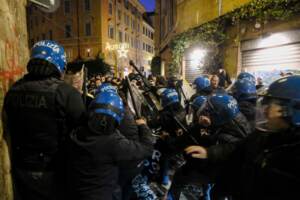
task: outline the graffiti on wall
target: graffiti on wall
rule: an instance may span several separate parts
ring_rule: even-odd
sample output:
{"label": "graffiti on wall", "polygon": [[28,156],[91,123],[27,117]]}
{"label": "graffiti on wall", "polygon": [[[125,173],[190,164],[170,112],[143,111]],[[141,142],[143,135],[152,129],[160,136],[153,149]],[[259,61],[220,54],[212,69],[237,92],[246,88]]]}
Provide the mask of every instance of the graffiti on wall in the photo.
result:
{"label": "graffiti on wall", "polygon": [[0,58],[0,88],[1,98],[3,98],[3,96],[7,91],[10,85],[24,72],[24,68],[20,63],[20,57],[22,52],[20,52],[19,45],[20,42],[18,38],[17,30],[15,26],[11,26],[11,32],[14,36],[14,40],[10,38],[10,39],[6,38],[5,40],[1,39],[0,40],[0,53],[1,51]]}

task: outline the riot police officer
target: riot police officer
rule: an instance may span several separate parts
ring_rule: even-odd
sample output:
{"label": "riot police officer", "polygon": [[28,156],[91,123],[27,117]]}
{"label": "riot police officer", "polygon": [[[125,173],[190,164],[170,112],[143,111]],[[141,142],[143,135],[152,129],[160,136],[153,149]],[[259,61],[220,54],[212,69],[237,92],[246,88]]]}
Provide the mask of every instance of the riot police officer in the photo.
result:
{"label": "riot police officer", "polygon": [[32,49],[30,61],[27,66],[28,73],[11,87],[5,98],[4,106],[5,122],[7,126],[8,135],[11,139],[11,152],[12,172],[15,189],[15,199],[30,200],[47,199],[52,200],[61,199],[65,199],[63,193],[64,187],[63,183],[64,155],[63,148],[65,139],[69,131],[80,123],[84,118],[85,108],[80,94],[76,89],[64,82],[61,78],[66,66],[66,59],[63,47],[54,41],[46,40],[35,43]]}
{"label": "riot police officer", "polygon": [[258,110],[262,111],[260,117],[257,122],[257,128],[255,132],[245,139],[235,143],[221,145],[204,148],[200,146],[191,146],[186,149],[186,152],[195,158],[206,159],[215,164],[229,160],[232,165],[240,164],[241,171],[227,171],[228,174],[236,174],[241,177],[240,182],[235,186],[234,191],[229,191],[239,199],[293,199],[299,197],[300,193],[299,191],[300,175],[299,171],[300,165],[299,154],[300,156],[300,136],[299,132],[300,122],[300,100],[300,93],[298,89],[300,82],[300,76],[292,76],[288,77],[284,77],[276,81],[271,84],[261,100],[259,105],[261,105]]}
{"label": "riot police officer", "polygon": [[142,160],[152,154],[152,143],[153,143],[151,131],[147,126],[145,121],[141,119],[136,120],[139,131],[138,139],[135,141],[126,139],[117,129],[124,117],[124,106],[122,101],[116,92],[101,92],[96,96],[89,109],[89,114],[88,123],[74,131],[71,135],[68,147],[69,163],[68,167],[69,199],[80,200],[112,200],[114,190],[117,186],[118,182],[118,167],[122,163],[137,160]]}

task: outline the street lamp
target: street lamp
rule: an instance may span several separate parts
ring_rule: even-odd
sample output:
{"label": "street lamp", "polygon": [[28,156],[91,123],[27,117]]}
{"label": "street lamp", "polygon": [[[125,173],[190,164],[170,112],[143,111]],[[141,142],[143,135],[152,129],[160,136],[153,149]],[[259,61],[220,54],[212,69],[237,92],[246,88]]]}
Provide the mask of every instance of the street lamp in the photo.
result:
{"label": "street lamp", "polygon": [[198,67],[202,62],[203,64],[203,60],[206,54],[206,51],[202,49],[196,49],[192,51],[190,55],[190,59],[192,64],[194,67]]}

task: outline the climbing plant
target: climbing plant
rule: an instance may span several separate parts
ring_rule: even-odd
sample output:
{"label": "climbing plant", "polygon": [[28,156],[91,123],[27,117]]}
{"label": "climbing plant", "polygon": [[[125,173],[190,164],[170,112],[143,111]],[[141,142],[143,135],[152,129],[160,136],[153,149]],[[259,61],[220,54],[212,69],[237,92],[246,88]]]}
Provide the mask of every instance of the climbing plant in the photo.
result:
{"label": "climbing plant", "polygon": [[246,20],[254,21],[262,23],[265,23],[272,20],[286,20],[295,15],[299,14],[300,8],[300,0],[254,0],[249,3],[229,13],[214,20],[201,25],[195,28],[193,28],[176,36],[171,42],[170,46],[172,53],[172,63],[169,70],[169,73],[178,73],[182,62],[182,58],[186,48],[195,43],[200,43],[205,48],[209,49],[210,55],[205,58],[207,59],[204,70],[208,72],[214,69],[215,66],[219,66],[222,62],[221,55],[222,51],[219,50],[227,39],[226,28]]}

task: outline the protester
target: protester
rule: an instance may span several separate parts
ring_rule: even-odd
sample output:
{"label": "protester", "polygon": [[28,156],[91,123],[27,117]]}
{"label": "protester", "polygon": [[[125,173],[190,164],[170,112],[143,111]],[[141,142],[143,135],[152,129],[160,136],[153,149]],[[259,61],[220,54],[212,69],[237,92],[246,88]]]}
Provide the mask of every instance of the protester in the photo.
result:
{"label": "protester", "polygon": [[211,93],[226,93],[226,92],[223,88],[219,86],[219,77],[216,75],[212,75],[211,80],[210,78],[211,88]]}
{"label": "protester", "polygon": [[229,75],[228,74],[225,70],[226,69],[222,69],[222,68],[218,70],[218,74],[217,74],[219,78],[219,86],[223,88],[225,88],[229,86],[232,82]]}

